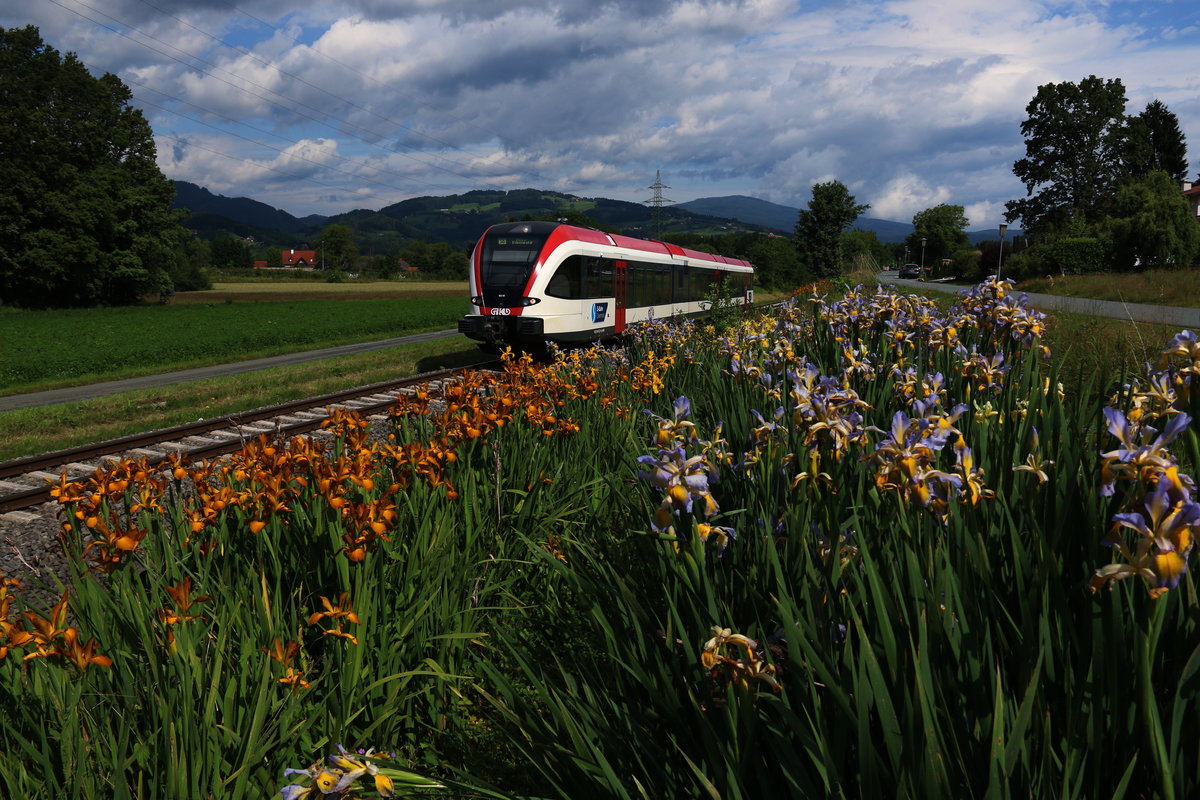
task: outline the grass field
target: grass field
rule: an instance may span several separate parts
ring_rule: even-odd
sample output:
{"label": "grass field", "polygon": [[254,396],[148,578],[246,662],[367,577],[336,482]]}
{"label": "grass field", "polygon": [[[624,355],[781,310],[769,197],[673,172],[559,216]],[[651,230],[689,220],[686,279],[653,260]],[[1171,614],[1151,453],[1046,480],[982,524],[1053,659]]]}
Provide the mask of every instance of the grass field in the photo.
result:
{"label": "grass field", "polygon": [[364,288],[353,294],[341,290],[348,285],[286,283],[266,292],[267,285],[247,284],[223,285],[214,290],[221,302],[196,302],[186,293],[170,304],[112,308],[45,311],[5,311],[0,314],[0,396],[136,376],[450,328],[465,310],[464,289],[442,297],[448,285],[426,284],[402,297],[377,296]]}
{"label": "grass field", "polygon": [[1200,307],[1200,270],[1152,270],[1141,273],[1106,273],[1034,279],[1020,283],[1017,288],[1021,291],[1111,301],[1193,308]]}
{"label": "grass field", "polygon": [[467,294],[466,281],[351,281],[336,283],[288,280],[284,281],[240,281],[216,282],[212,290],[178,293],[172,300],[173,304],[241,302],[286,302],[296,300],[327,298],[340,300],[359,299],[392,299],[465,298]]}

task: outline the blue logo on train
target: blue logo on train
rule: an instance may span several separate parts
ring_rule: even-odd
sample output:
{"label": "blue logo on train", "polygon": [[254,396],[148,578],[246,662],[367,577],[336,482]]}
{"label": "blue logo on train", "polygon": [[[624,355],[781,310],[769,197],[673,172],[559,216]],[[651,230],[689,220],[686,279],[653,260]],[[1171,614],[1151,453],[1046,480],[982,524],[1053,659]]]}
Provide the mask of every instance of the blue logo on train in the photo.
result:
{"label": "blue logo on train", "polygon": [[608,302],[599,302],[592,305],[592,323],[602,323],[606,318]]}

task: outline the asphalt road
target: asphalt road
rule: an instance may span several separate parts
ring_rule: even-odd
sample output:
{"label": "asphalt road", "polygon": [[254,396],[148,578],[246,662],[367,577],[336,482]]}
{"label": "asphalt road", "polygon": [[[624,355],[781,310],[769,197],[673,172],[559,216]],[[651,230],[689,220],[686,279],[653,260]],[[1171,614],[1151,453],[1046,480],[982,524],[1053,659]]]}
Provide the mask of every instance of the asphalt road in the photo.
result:
{"label": "asphalt road", "polygon": [[0,397],[0,412],[9,410],[77,401],[129,391],[158,387],[208,378],[221,377],[274,367],[290,365],[356,354],[390,347],[434,341],[460,335],[454,330],[442,330],[382,340],[287,354],[227,364],[203,367],[173,372],[48,391]]}
{"label": "asphalt road", "polygon": [[[1145,323],[1165,325],[1194,330],[1200,329],[1200,309],[1162,306],[1097,300],[1031,293],[1018,293],[1026,296],[1028,305],[1044,312],[1064,312],[1090,315]],[[884,272],[879,275],[879,282],[919,290],[958,294],[964,291],[962,286],[897,278],[894,272]]]}

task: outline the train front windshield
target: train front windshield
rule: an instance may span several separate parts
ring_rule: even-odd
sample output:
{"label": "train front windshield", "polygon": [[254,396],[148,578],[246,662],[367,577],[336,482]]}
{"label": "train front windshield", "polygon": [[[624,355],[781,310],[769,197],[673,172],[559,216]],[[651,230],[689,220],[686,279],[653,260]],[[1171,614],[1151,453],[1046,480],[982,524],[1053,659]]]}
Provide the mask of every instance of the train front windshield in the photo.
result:
{"label": "train front windshield", "polygon": [[518,305],[547,236],[530,233],[510,233],[492,232],[485,237],[481,257],[482,292],[485,306]]}

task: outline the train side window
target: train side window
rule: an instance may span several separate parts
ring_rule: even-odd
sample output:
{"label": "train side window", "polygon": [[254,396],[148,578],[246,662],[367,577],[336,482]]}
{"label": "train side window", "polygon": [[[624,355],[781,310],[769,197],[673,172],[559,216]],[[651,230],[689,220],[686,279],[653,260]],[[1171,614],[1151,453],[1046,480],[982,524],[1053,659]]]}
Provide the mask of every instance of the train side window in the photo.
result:
{"label": "train side window", "polygon": [[628,269],[629,280],[628,285],[628,307],[644,307],[653,304],[650,300],[650,284],[649,279],[652,277],[647,264],[640,262],[630,262]]}
{"label": "train side window", "polygon": [[583,295],[581,283],[583,275],[583,258],[577,255],[566,258],[556,269],[547,284],[546,295],[564,299],[581,299]]}
{"label": "train side window", "polygon": [[655,295],[653,305],[670,305],[672,301],[672,284],[671,265],[654,264],[655,278]]}
{"label": "train side window", "polygon": [[583,262],[584,283],[582,289],[583,299],[593,299],[610,297],[614,296],[614,269],[613,262],[607,259],[592,257],[584,257]]}

